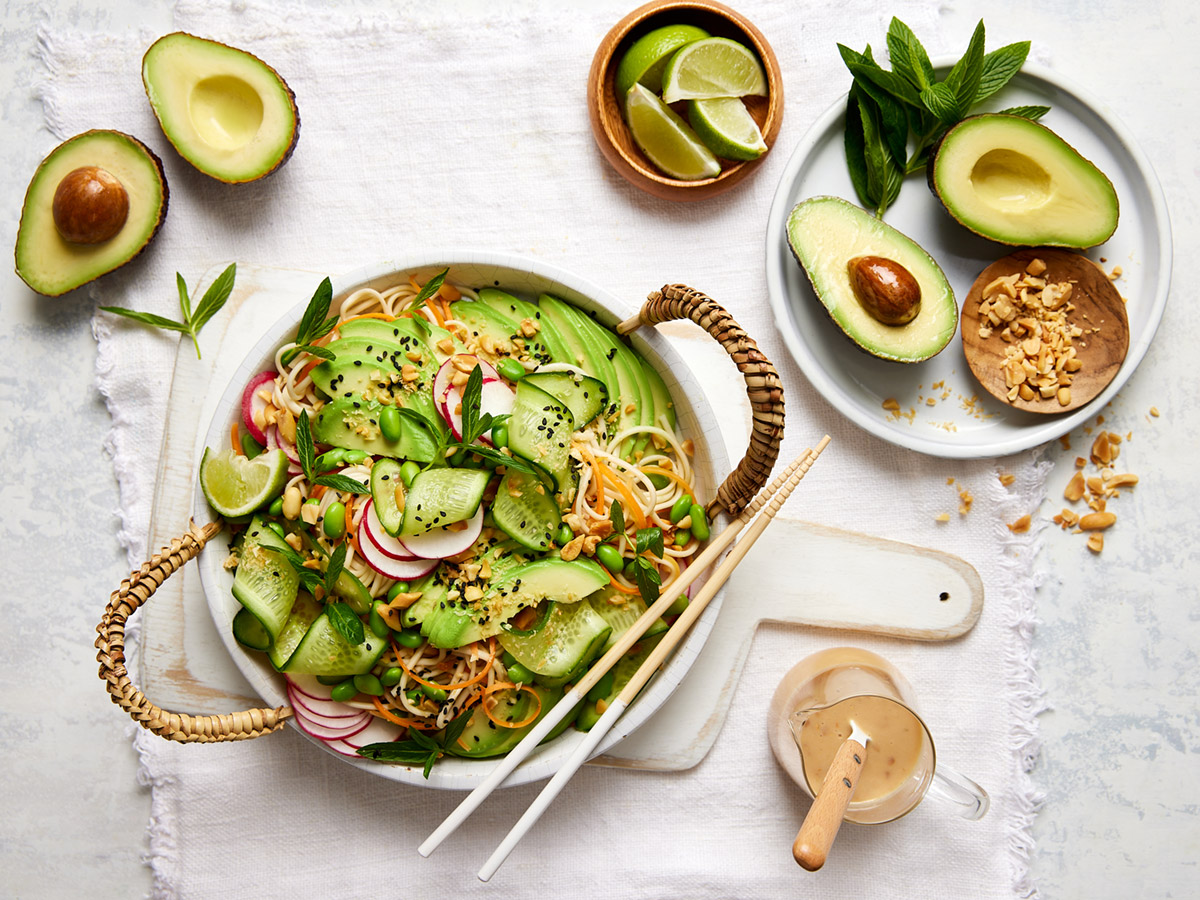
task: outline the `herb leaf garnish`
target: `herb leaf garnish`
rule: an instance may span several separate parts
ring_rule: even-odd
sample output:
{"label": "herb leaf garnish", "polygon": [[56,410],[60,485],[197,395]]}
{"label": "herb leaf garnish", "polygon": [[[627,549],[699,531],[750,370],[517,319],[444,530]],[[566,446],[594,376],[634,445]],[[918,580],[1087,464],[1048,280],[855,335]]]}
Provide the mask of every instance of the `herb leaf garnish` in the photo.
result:
{"label": "herb leaf garnish", "polygon": [[402,312],[407,313],[412,311],[418,308],[440,290],[448,273],[448,267],[429,279],[414,298],[409,303]]}
{"label": "herb leaf garnish", "polygon": [[325,612],[332,626],[352,647],[363,643],[365,639],[365,633],[362,621],[345,602],[328,603]]}
{"label": "herb leaf garnish", "polygon": [[640,595],[647,606],[651,605],[659,599],[661,584],[661,577],[655,565],[643,556],[638,556],[635,562],[634,573],[635,581],[638,587]]}
{"label": "herb leaf garnish", "polygon": [[[851,181],[861,202],[881,217],[895,201],[905,176],[921,171],[927,165],[930,150],[947,130],[970,114],[973,107],[1002,89],[1023,66],[1031,46],[1028,41],[1010,44],[986,54],[984,22],[978,22],[965,53],[939,82],[926,51],[907,24],[893,17],[886,38],[891,71],[882,68],[873,58],[869,45],[862,54],[840,44],[839,53],[853,77],[845,118],[844,150]],[[1001,112],[1036,119],[1048,112],[1048,107],[1014,107]]]}
{"label": "herb leaf garnish", "polygon": [[101,309],[151,326],[179,332],[190,336],[199,360],[201,356],[197,337],[200,330],[227,302],[232,291],[236,274],[236,264],[232,263],[213,281],[193,311],[192,305],[183,276],[177,272],[177,286],[183,322],[179,322],[153,313],[139,312],[120,307],[100,307]]}
{"label": "herb leaf garnish", "polygon": [[295,342],[297,346],[288,350],[282,357],[283,364],[289,364],[303,350],[324,359],[334,359],[332,352],[314,346],[316,342],[331,332],[338,322],[338,316],[327,316],[332,298],[332,287],[330,279],[326,277],[319,284],[301,317]]}
{"label": "herb leaf garnish", "polygon": [[370,494],[370,487],[348,476],[337,474],[316,475],[314,472],[315,454],[314,444],[311,432],[311,425],[307,410],[303,410],[297,422],[296,431],[296,448],[301,467],[307,480],[312,484],[321,485],[343,492],[358,494]]}
{"label": "herb leaf garnish", "polygon": [[424,778],[428,778],[434,764],[444,755],[461,756],[460,752],[455,745],[465,729],[473,712],[470,708],[461,713],[446,726],[440,739],[410,727],[407,738],[401,741],[367,744],[357,750],[359,755],[376,761],[423,766]]}

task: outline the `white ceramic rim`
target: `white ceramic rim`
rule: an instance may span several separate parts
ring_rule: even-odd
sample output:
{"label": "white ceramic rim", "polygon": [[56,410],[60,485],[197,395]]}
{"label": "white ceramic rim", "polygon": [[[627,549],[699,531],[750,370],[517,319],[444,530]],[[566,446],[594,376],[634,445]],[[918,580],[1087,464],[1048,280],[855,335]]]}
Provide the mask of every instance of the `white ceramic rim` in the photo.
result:
{"label": "white ceramic rim", "polygon": [[[334,310],[341,298],[361,287],[395,283],[398,275],[414,274],[426,278],[448,267],[450,281],[477,287],[498,286],[518,295],[551,293],[597,315],[610,328],[637,311],[594,283],[546,263],[513,254],[459,249],[401,256],[333,278]],[[695,442],[698,486],[711,495],[731,469],[714,411],[683,359],[664,337],[651,328],[640,329],[630,336],[636,350],[659,371],[671,393],[682,429]],[[236,666],[263,700],[271,706],[288,706],[284,678],[273,670],[264,655],[247,653],[233,638],[229,623],[239,604],[231,595],[232,575],[222,567],[225,531],[210,542],[215,550],[198,555],[200,580],[217,630]],[[713,628],[724,594],[719,591],[676,651],[593,752],[600,756],[643,724],[665,703],[694,662]],[[264,334],[229,378],[205,437],[206,446],[225,446],[232,422],[240,420],[240,396],[249,376],[272,367],[275,348],[290,339],[308,300],[303,298]],[[496,761],[444,758],[433,768],[427,781],[419,768],[357,760],[337,753],[293,724],[298,733],[350,765],[394,781],[440,789],[471,790],[493,770]],[[537,749],[504,783],[507,787],[551,777],[586,735],[570,728],[558,739]],[[193,516],[202,525],[216,519],[200,491],[195,491]]]}
{"label": "white ceramic rim", "polygon": [[[785,233],[787,217],[795,203],[789,194],[818,142],[842,120],[848,95],[843,95],[812,125],[788,160],[773,199],[766,232],[766,270],[769,302],[787,347],[809,382],[832,406],[864,430],[888,442],[937,457],[967,459],[1001,456],[1023,451],[1062,436],[1091,417],[1121,390],[1145,355],[1161,321],[1169,293],[1172,267],[1171,227],[1165,198],[1153,167],[1127,128],[1099,99],[1055,71],[1027,62],[1016,77],[1041,82],[1056,91],[1068,94],[1106,124],[1141,177],[1141,187],[1150,205],[1158,235],[1158,289],[1152,298],[1139,298],[1151,305],[1146,323],[1136,335],[1131,333],[1128,354],[1113,380],[1095,399],[1064,416],[1049,416],[1005,439],[958,445],[931,440],[914,432],[893,428],[888,420],[861,410],[858,396],[851,393],[818,361],[793,321],[787,297],[786,271],[798,265],[787,248]],[[935,68],[950,67],[954,62],[953,58],[935,59]],[[847,343],[847,352],[857,352]]]}

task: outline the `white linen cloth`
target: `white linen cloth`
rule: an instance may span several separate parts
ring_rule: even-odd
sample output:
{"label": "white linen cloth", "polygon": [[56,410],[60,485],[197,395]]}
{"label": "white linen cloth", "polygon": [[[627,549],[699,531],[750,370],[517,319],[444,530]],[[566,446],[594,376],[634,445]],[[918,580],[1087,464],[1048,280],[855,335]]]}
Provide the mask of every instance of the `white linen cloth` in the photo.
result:
{"label": "white linen cloth", "polygon": [[[498,3],[484,14],[411,5],[369,14],[183,0],[175,12],[177,28],[249,49],[274,66],[294,88],[303,122],[297,153],[279,173],[259,183],[228,187],[199,174],[169,148],[146,102],[140,80],[140,57],[155,35],[44,34],[45,118],[56,140],[96,126],[130,131],[163,157],[171,190],[170,215],[144,257],[88,289],[101,301],[177,317],[173,272],[193,283],[213,265],[232,261],[342,273],[402,249],[462,246],[518,252],[553,262],[605,285],[633,304],[664,282],[689,282],[728,307],[779,368],[787,390],[786,460],[828,431],[834,442],[786,509],[793,516],[957,553],[978,568],[988,593],[980,624],[961,641],[928,645],[779,626],[760,630],[722,733],[708,757],[692,771],[665,774],[585,767],[487,887],[473,874],[541,785],[499,792],[429,860],[414,849],[462,796],[394,784],[343,765],[290,732],[234,745],[179,746],[138,731],[135,743],[153,796],[149,859],[159,897],[294,896],[712,897],[1032,897],[1027,864],[1037,795],[1027,774],[1037,751],[1035,716],[1041,702],[1031,655],[1036,534],[1013,536],[1005,526],[1040,502],[1046,470],[1034,452],[1003,461],[958,462],[924,457],[871,438],[838,415],[803,379],[772,325],[762,263],[768,207],[787,157],[809,125],[849,84],[834,43],[881,45],[892,13],[908,21],[934,53],[952,49],[928,4],[853,0],[822,6],[749,0],[738,5],[771,41],[782,66],[788,104],[776,150],[739,189],[700,205],[660,201],[630,186],[609,167],[592,141],[584,98],[588,67],[599,40],[632,4],[613,0],[515,13]],[[993,809],[983,821],[965,824],[931,802],[888,827],[845,827],[825,871],[801,872],[787,852],[808,802],[777,768],[764,737],[766,702],[781,675],[809,651],[844,643],[869,647],[892,659],[914,684],[938,742],[939,758],[977,779],[992,793]],[[148,557],[147,530],[176,338],[98,313],[92,325],[99,344],[98,382],[115,422],[108,444],[120,482],[124,542],[134,566]],[[976,497],[970,513],[937,525],[935,514],[956,509],[958,485]],[[1018,476],[1007,489],[995,477],[1002,470]]]}

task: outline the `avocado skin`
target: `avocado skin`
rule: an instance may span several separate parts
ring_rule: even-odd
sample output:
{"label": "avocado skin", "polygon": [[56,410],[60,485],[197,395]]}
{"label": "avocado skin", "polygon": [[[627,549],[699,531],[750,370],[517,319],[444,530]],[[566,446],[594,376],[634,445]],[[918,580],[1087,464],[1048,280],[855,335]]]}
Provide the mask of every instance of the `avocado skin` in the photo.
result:
{"label": "avocado skin", "polygon": [[[966,118],[947,129],[931,147],[926,166],[926,181],[930,191],[950,217],[973,234],[993,242],[1008,246],[1030,246],[1034,244],[1048,246],[1058,246],[1083,249],[1103,243],[1115,232],[1119,215],[1119,198],[1110,178],[1091,161],[1086,158],[1072,145],[1051,129],[1037,121],[1005,113],[982,113]],[[937,160],[948,137],[964,125],[984,118],[995,119],[1013,119],[1048,132],[1060,141],[1076,156],[1094,170],[1112,191],[1116,214],[1113,221],[1113,229],[1099,239],[1084,247],[1074,243],[1061,243],[1043,239],[1032,242],[1005,239],[974,227],[959,216],[943,196],[936,183]]]}
{"label": "avocado skin", "polygon": [[[274,68],[252,53],[215,40],[199,37],[186,32],[178,31],[163,36],[153,43],[143,56],[142,69],[142,82],[149,101],[150,95],[150,86],[145,77],[145,61],[155,44],[168,38],[181,36],[226,48],[249,56],[271,73],[285,90],[292,115],[293,124],[291,137],[287,148],[272,168],[260,174],[243,178],[223,178],[204,169],[183,153],[173,137],[159,119],[160,129],[180,157],[206,175],[224,183],[241,184],[261,180],[277,172],[291,157],[295,151],[299,138],[301,126],[301,118],[296,101],[296,96],[290,85]],[[157,111],[151,102],[151,107],[158,119]]]}
{"label": "avocado skin", "polygon": [[[119,135],[137,146],[153,164],[162,188],[162,200],[153,229],[139,248],[122,262],[107,270],[56,292],[50,292],[43,290],[29,281],[21,271],[17,257],[19,243],[14,248],[14,271],[32,290],[45,296],[56,297],[89,283],[125,265],[142,254],[157,234],[166,218],[169,204],[169,188],[161,159],[148,146],[132,135],[112,129],[93,129],[74,136],[61,143],[42,160],[30,181],[30,186],[35,185],[42,170],[58,150],[75,141],[91,135],[107,133]],[[27,191],[22,205],[21,222],[25,217],[27,208],[32,201],[36,202],[41,198],[33,196],[33,191]],[[17,235],[21,234],[20,224]]]}

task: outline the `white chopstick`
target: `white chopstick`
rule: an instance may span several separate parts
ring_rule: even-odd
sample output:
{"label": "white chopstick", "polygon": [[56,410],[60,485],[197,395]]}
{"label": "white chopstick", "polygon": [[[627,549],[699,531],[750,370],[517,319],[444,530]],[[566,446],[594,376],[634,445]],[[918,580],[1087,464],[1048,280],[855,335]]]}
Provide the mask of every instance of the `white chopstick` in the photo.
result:
{"label": "white chopstick", "polygon": [[[590,668],[583,679],[566,692],[560,700],[510,752],[498,762],[493,770],[428,837],[418,848],[418,853],[426,858],[474,812],[493,791],[527,758],[546,736],[577,704],[604,675],[642,636],[652,623],[657,621],[684,591],[727,549],[744,526],[808,458],[812,451],[807,451],[784,469],[776,479],[756,497],[731,524],[712,540],[679,578],[628,630],[616,644]],[[822,450],[828,438],[819,445]]]}
{"label": "white chopstick", "polygon": [[825,436],[815,449],[804,454],[789,468],[790,473],[746,535],[734,548],[660,641],[621,692],[547,784],[479,871],[478,876],[482,881],[488,881],[523,837],[549,806],[578,769],[582,766],[645,684],[655,673],[717,593],[829,442],[829,437]]}

